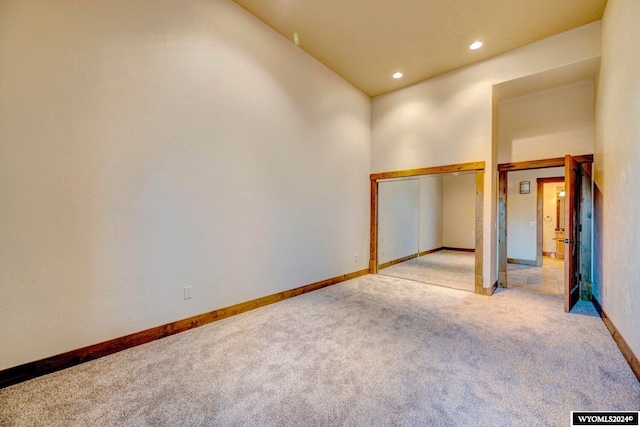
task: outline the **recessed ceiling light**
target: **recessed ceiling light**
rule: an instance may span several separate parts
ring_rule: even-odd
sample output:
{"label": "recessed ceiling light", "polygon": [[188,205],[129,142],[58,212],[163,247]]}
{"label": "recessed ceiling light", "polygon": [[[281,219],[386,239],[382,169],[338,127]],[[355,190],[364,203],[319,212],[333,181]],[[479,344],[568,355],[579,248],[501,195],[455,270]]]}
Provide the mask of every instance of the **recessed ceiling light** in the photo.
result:
{"label": "recessed ceiling light", "polygon": [[479,41],[474,41],[469,47],[469,49],[474,50],[476,50],[480,48],[483,44],[483,43]]}
{"label": "recessed ceiling light", "polygon": [[403,73],[401,72],[397,72],[392,75],[392,76],[394,79],[398,79],[402,77],[403,75]]}

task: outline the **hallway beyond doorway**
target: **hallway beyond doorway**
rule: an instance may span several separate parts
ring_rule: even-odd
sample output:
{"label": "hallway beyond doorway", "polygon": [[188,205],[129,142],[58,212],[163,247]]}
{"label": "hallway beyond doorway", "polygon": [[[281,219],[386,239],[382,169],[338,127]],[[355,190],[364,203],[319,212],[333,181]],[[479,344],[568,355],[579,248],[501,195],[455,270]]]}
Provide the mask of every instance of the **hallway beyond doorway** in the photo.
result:
{"label": "hallway beyond doorway", "polygon": [[543,259],[543,263],[542,267],[531,266],[519,264],[507,264],[508,283],[508,287],[512,287],[544,293],[559,295],[564,295],[564,260],[553,258],[546,256]]}

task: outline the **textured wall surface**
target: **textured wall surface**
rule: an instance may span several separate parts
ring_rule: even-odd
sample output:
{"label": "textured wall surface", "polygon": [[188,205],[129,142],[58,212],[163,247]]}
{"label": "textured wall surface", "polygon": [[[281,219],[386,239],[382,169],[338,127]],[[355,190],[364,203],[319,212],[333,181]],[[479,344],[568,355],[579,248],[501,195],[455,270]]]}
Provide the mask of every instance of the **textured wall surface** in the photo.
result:
{"label": "textured wall surface", "polygon": [[[535,261],[536,257],[537,237],[536,225],[530,226],[531,222],[535,223],[537,219],[537,178],[552,177],[564,177],[564,168],[551,168],[508,172],[507,202],[507,257]],[[530,194],[519,194],[519,184],[523,181],[530,181]]]}
{"label": "textured wall surface", "polygon": [[419,179],[408,179],[383,182],[379,182],[378,217],[378,225],[379,237],[378,242],[379,264],[416,254],[419,246],[420,183]]}
{"label": "textured wall surface", "polygon": [[567,154],[575,155],[592,154],[594,139],[594,84],[592,79],[499,102],[498,153],[498,163],[505,163],[550,158],[563,157]]}
{"label": "textured wall surface", "polygon": [[428,250],[443,247],[443,176],[432,176],[409,179],[385,181],[379,183],[379,191],[378,210],[379,240],[378,245],[379,263],[383,263]]}
{"label": "textured wall surface", "polygon": [[417,179],[387,181],[379,183],[379,243],[380,263],[398,259],[415,253],[445,246],[448,247],[474,249],[475,245],[475,205],[476,189],[475,172],[456,176],[452,174],[422,177]]}
{"label": "textured wall surface", "polygon": [[[371,172],[381,172],[485,160],[487,171],[493,171],[497,163],[497,148],[492,146],[493,119],[492,86],[500,83],[560,67],[600,55],[601,23],[596,22],[461,69],[373,99],[372,106]],[[496,174],[490,172],[485,174],[484,215],[483,233],[484,245],[484,286],[491,286],[496,279],[496,254],[494,243],[496,239]]]}
{"label": "textured wall surface", "polygon": [[457,248],[462,248],[471,249],[475,248],[475,217],[476,177],[475,173],[458,175],[443,175],[443,246]]}
{"label": "textured wall surface", "polygon": [[637,311],[640,306],[640,214],[640,192],[635,189],[640,180],[640,30],[637,23],[640,18],[640,2],[632,0],[615,0],[608,3],[603,20],[603,53],[596,108],[596,131],[594,177],[596,185],[596,213],[601,213],[603,218],[596,218],[596,242],[602,244],[596,256],[595,276],[598,281],[595,292],[611,319],[636,355],[640,355],[640,316]]}
{"label": "textured wall surface", "polygon": [[[0,326],[0,370],[190,316],[368,267],[369,173],[483,160],[491,172],[499,159],[497,146],[493,146],[492,85],[599,56],[601,23],[591,24],[387,95],[371,100],[229,0],[145,1],[81,1],[31,2],[8,0],[0,2]],[[600,280],[594,292],[635,352],[640,355],[640,319],[634,309],[640,305],[640,229],[638,192],[627,191],[638,183],[640,95],[640,33],[635,24],[640,13],[640,3],[632,0],[610,0],[604,22],[602,71],[596,106],[595,176],[597,188],[596,242],[602,242],[595,271]],[[489,287],[495,280],[495,174],[486,173],[484,201],[484,282]],[[193,286],[193,299],[183,300],[183,286]]]}
{"label": "textured wall surface", "polygon": [[[43,2],[12,0],[0,2],[0,311],[0,370],[219,308],[368,267],[370,99],[230,1],[70,1]],[[183,300],[183,287],[193,285],[193,299]]]}
{"label": "textured wall surface", "polygon": [[419,241],[419,249],[421,252],[437,248],[443,246],[443,185],[442,176],[426,176],[420,178],[420,213],[419,230],[420,234]]}

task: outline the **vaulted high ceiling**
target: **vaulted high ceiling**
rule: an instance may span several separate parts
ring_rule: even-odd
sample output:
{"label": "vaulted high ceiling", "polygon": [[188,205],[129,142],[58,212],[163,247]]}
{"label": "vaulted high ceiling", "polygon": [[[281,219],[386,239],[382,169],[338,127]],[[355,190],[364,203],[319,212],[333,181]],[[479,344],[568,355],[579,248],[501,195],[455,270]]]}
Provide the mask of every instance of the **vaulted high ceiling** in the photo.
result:
{"label": "vaulted high ceiling", "polygon": [[[439,75],[601,19],[607,0],[234,0],[241,6],[293,42],[297,41],[300,47],[353,85],[372,97]],[[476,40],[482,41],[484,46],[473,52],[468,46]],[[399,79],[393,79],[392,74],[399,71],[405,75]]]}

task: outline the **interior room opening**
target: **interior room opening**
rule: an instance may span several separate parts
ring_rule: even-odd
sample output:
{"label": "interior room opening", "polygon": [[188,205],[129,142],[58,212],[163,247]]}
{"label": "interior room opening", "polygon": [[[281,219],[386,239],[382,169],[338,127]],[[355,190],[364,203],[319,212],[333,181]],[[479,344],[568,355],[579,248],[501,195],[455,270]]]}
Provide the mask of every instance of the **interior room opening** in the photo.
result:
{"label": "interior room opening", "polygon": [[407,178],[384,180],[379,181],[378,208],[378,232],[379,274],[468,291],[475,292],[475,238],[476,214],[475,210],[476,184],[475,171],[467,171]]}
{"label": "interior room opening", "polygon": [[507,232],[509,236],[507,243],[507,273],[510,287],[522,288],[527,290],[559,295],[564,295],[564,264],[565,212],[564,167],[509,172],[508,177],[507,202]]}

